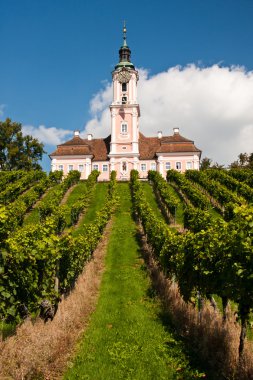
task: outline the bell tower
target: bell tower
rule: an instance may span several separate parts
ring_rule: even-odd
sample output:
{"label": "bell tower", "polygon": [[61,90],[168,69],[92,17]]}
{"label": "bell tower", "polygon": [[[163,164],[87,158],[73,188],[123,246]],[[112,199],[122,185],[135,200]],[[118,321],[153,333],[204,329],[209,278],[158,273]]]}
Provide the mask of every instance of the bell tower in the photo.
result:
{"label": "bell tower", "polygon": [[138,73],[131,61],[131,51],[127,44],[126,37],[126,27],[124,23],[123,32],[123,44],[120,48],[119,53],[119,62],[112,73],[113,87],[113,100],[110,106],[111,118],[111,140],[109,157],[111,165],[111,170],[116,170],[118,174],[118,178],[124,179],[124,177],[129,178],[129,174],[132,169],[137,168],[137,164],[139,155],[139,122],[140,112],[139,105],[137,102],[137,91]]}

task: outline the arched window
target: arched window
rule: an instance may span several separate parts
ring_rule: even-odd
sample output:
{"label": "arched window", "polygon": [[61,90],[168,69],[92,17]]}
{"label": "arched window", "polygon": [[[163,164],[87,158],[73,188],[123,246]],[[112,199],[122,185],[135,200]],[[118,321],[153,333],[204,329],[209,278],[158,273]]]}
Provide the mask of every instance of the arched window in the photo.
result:
{"label": "arched window", "polygon": [[127,83],[122,83],[122,92],[126,92],[127,90]]}

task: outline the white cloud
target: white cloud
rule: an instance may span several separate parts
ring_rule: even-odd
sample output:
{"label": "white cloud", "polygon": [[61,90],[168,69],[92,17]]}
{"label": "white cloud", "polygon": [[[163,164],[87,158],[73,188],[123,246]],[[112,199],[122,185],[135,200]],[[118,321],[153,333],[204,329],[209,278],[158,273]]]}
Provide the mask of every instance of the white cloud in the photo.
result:
{"label": "white cloud", "polygon": [[[205,68],[193,64],[185,67],[176,66],[150,77],[147,70],[143,69],[139,70],[140,79],[138,85],[138,99],[141,111],[140,126],[141,132],[148,136],[156,134],[158,130],[162,130],[164,135],[171,135],[173,127],[179,127],[182,135],[195,141],[196,146],[203,151],[202,157],[207,156],[220,163],[227,164],[235,160],[240,152],[253,152],[253,72],[248,72],[242,67],[222,67],[215,65]],[[108,107],[112,100],[112,85],[106,84],[105,88],[99,91],[93,98],[90,104],[92,118],[86,125],[86,133],[92,133],[95,137],[106,137],[110,132],[110,116]]]}
{"label": "white cloud", "polygon": [[26,125],[22,127],[23,134],[32,136],[45,144],[50,145],[57,145],[62,143],[66,141],[66,138],[73,134],[73,131],[70,130],[58,129],[54,127],[47,127],[43,125],[41,125],[37,127]]}
{"label": "white cloud", "polygon": [[110,104],[110,103],[112,100],[112,86],[110,83],[106,82],[104,83],[105,87],[106,88],[101,89],[93,98],[90,103],[90,105],[91,113],[94,115],[99,112],[103,110],[105,105]]}
{"label": "white cloud", "polygon": [[0,104],[0,116],[1,118],[4,114],[4,110],[6,106],[5,104]]}

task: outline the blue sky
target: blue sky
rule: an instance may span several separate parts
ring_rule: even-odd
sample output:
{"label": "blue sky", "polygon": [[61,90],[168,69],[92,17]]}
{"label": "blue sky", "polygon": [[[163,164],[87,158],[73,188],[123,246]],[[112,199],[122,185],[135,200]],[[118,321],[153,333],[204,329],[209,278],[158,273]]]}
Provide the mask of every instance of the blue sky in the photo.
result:
{"label": "blue sky", "polygon": [[[215,161],[227,161],[223,153],[225,144],[217,148],[207,144],[208,136],[212,139],[212,125],[201,119],[196,124],[206,123],[202,127],[194,128],[194,122],[199,116],[196,111],[197,106],[190,103],[197,95],[187,93],[188,99],[183,89],[192,81],[191,88],[195,88],[196,81],[205,80],[205,85],[199,91],[208,86],[206,68],[213,68],[212,75],[216,73],[217,83],[223,83],[219,79],[219,74],[224,74],[228,80],[224,82],[226,89],[215,87],[214,92],[227,94],[229,81],[230,95],[232,83],[236,82],[236,97],[223,107],[222,115],[241,100],[241,91],[251,97],[253,61],[252,49],[253,27],[253,0],[234,0],[129,1],[34,0],[0,0],[0,44],[1,48],[0,71],[0,121],[8,117],[27,126],[26,130],[40,137],[42,132],[46,150],[51,153],[55,148],[55,144],[68,139],[71,135],[64,134],[64,130],[68,131],[90,129],[93,124],[89,124],[90,120],[96,119],[98,125],[94,130],[97,134],[106,135],[108,127],[104,126],[104,120],[108,117],[107,108],[110,97],[111,72],[118,60],[118,50],[122,41],[122,29],[123,19],[127,22],[127,40],[132,52],[132,61],[139,68],[145,69],[139,91],[143,104],[143,120],[150,120],[148,110],[152,105],[152,93],[149,100],[141,96],[141,89],[149,85],[159,91],[158,81],[160,73],[167,73],[167,85],[179,87],[178,82],[170,79],[177,74],[179,81],[184,83],[178,102],[194,110],[194,114],[181,120],[171,107],[171,115],[165,112],[170,106],[165,104],[164,114],[171,130],[170,119],[176,124],[178,117],[183,136],[194,139],[197,146],[203,149],[203,156],[209,155]],[[241,130],[239,149],[226,148],[231,152],[228,160],[243,151],[250,149],[249,142],[253,136],[253,121],[250,110],[248,116],[240,125],[240,113],[234,120],[234,140],[230,142],[233,147]],[[151,134],[162,126],[166,129],[165,121],[158,116],[145,132],[145,125],[141,125],[142,133]],[[221,137],[224,141],[230,136],[228,123],[224,128],[222,123],[216,133],[222,129]],[[92,113],[91,106],[97,98],[101,107],[99,114]],[[170,87],[162,95],[165,100],[173,97],[174,90]],[[45,169],[49,169],[49,160],[46,156],[42,162]],[[234,72],[233,66],[241,68],[239,74]],[[242,104],[240,108],[242,115],[246,112]],[[183,69],[192,64],[192,71]],[[180,64],[181,69],[175,69]]]}

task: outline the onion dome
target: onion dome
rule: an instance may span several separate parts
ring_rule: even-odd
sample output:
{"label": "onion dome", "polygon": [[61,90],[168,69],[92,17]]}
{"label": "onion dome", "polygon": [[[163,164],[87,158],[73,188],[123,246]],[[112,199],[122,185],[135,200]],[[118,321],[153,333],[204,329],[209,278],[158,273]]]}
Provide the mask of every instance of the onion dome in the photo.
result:
{"label": "onion dome", "polygon": [[134,65],[131,62],[131,51],[127,44],[126,37],[126,33],[127,31],[126,26],[124,21],[123,32],[123,44],[120,49],[119,52],[119,62],[115,67],[115,69],[120,69],[118,68],[126,67],[130,68],[135,69]]}

